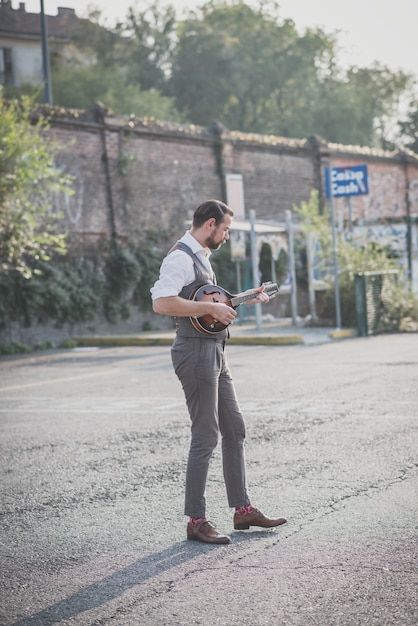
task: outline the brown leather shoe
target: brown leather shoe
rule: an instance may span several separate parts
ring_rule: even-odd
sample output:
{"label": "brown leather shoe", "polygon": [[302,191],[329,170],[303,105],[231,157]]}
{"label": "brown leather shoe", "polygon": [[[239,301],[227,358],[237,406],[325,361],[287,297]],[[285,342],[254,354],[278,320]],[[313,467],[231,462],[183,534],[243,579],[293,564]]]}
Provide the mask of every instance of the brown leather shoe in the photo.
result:
{"label": "brown leather shoe", "polygon": [[218,544],[227,544],[231,542],[230,536],[220,534],[212,524],[208,521],[203,521],[202,523],[196,526],[191,525],[189,521],[187,528],[187,539],[190,540],[200,541],[205,543]]}
{"label": "brown leather shoe", "polygon": [[242,515],[235,513],[234,516],[234,530],[244,530],[249,529],[250,526],[256,526],[264,528],[270,528],[278,526],[284,524],[287,520],[284,518],[270,519],[265,516],[262,512],[257,509],[248,514]]}

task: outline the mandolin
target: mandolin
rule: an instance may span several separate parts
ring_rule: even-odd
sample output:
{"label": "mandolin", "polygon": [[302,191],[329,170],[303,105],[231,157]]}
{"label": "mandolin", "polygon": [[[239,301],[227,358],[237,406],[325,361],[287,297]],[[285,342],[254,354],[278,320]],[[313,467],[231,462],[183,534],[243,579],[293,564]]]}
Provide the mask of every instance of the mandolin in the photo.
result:
{"label": "mandolin", "polygon": [[[252,299],[256,293],[256,289],[241,295],[233,295],[219,285],[206,284],[197,289],[190,297],[191,300],[200,301],[220,302],[228,305],[235,309],[242,304]],[[226,329],[228,325],[224,325],[209,314],[196,318],[190,316],[190,320],[195,329],[206,335],[211,335],[222,331]],[[264,283],[265,288],[264,292],[271,298],[277,296],[279,289],[277,283]]]}

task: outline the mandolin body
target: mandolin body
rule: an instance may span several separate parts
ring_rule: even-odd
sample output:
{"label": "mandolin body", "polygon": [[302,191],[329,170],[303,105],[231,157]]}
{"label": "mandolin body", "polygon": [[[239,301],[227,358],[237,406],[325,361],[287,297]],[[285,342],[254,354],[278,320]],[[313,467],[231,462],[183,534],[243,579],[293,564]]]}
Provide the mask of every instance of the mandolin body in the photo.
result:
{"label": "mandolin body", "polygon": [[[197,301],[220,302],[229,305],[232,309],[237,309],[239,305],[253,298],[256,291],[236,296],[233,295],[219,285],[206,284],[200,287],[191,295],[190,299]],[[226,329],[228,325],[223,324],[208,314],[198,318],[190,317],[190,320],[195,329],[206,335],[213,335]],[[278,294],[279,289],[277,284],[268,283],[265,288],[266,293],[271,297]]]}
{"label": "mandolin body", "polygon": [[[227,304],[233,308],[238,308],[232,306],[232,300],[233,296],[223,288],[217,285],[212,285],[208,284],[200,287],[192,294],[191,299],[197,301],[202,301],[219,302]],[[221,332],[228,327],[217,320],[216,320],[210,315],[205,315],[198,318],[190,318],[191,321],[196,330],[197,330],[204,334],[211,335]]]}

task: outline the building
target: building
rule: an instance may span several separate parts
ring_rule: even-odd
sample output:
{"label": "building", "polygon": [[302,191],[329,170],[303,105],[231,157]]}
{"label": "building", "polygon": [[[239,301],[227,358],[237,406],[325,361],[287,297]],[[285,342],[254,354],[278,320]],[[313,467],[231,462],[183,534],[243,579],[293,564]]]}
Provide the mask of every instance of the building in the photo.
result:
{"label": "building", "polygon": [[[0,85],[7,86],[21,87],[25,85],[41,85],[43,81],[42,47],[41,28],[41,13],[26,13],[24,2],[20,2],[18,8],[13,8],[11,0],[0,0]],[[45,18],[49,44],[50,48],[57,47],[61,48],[69,43],[69,36],[80,21],[72,8],[58,7],[58,14],[54,16],[46,15]]]}

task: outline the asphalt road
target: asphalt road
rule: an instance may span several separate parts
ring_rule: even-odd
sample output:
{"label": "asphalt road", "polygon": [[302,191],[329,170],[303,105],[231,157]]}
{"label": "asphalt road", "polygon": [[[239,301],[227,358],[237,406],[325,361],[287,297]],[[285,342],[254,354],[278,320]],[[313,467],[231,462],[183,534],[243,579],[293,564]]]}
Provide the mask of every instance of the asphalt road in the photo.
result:
{"label": "asphalt road", "polygon": [[277,529],[234,532],[223,485],[220,452],[214,455],[207,489],[208,515],[222,532],[230,533],[234,543],[226,546],[210,546],[185,540],[183,488],[189,429],[181,388],[173,373],[168,347],[132,347],[52,352],[0,358],[1,510],[0,625],[165,626],[177,625],[274,626],[415,626],[418,622],[417,583],[417,482],[418,334],[359,338],[313,346],[229,346],[229,361],[247,423],[247,458],[249,487],[253,503],[269,515],[287,516],[289,523]]}

